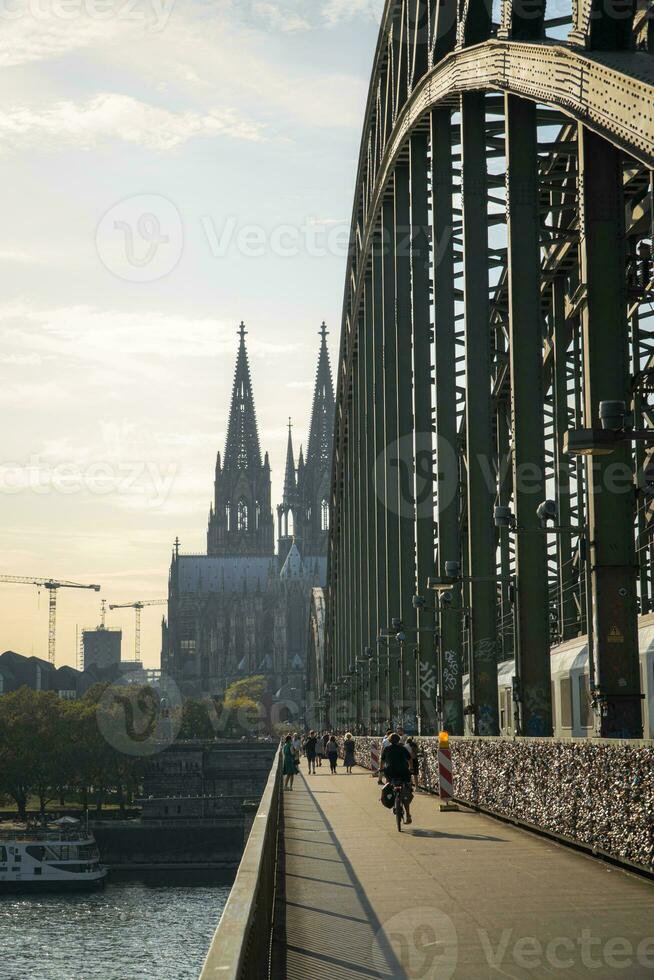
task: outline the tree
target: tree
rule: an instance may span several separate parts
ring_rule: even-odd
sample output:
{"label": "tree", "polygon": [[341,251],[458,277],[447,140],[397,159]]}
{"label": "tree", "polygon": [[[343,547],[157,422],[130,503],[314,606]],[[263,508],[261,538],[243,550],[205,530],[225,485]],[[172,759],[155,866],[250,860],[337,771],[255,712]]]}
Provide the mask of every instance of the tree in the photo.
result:
{"label": "tree", "polygon": [[228,704],[240,701],[245,698],[256,704],[261,703],[267,687],[267,679],[262,675],[255,675],[250,677],[242,679],[231,684],[226,690],[224,696],[224,702],[227,706]]}
{"label": "tree", "polygon": [[40,808],[43,813],[52,792],[65,778],[66,761],[65,740],[65,726],[61,701],[54,692],[38,692],[24,687],[0,698],[0,788],[15,800],[21,820],[25,818],[29,793],[34,792],[39,796]]}
{"label": "tree", "polygon": [[188,698],[183,702],[181,722],[178,740],[191,740],[195,739],[204,740],[212,739],[214,735],[213,727],[208,714],[207,707],[203,701]]}

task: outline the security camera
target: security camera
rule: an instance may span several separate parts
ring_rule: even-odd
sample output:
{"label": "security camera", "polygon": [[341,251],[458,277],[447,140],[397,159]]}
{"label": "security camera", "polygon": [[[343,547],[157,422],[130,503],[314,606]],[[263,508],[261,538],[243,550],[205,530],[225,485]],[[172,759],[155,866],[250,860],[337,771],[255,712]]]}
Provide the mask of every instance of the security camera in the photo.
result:
{"label": "security camera", "polygon": [[511,527],[513,523],[513,515],[509,506],[496,506],[494,509],[494,523],[497,528]]}
{"label": "security camera", "polygon": [[445,591],[441,593],[441,601],[442,605],[450,605],[453,600],[452,591]]}
{"label": "security camera", "polygon": [[545,526],[549,520],[556,521],[558,514],[558,508],[556,502],[550,499],[547,499],[537,506],[537,515],[542,525]]}
{"label": "security camera", "polygon": [[621,431],[625,428],[626,414],[626,405],[624,401],[614,400],[600,401],[599,408],[599,415],[602,429],[616,432]]}
{"label": "security camera", "polygon": [[426,603],[425,598],[419,595],[414,595],[412,598],[412,605],[414,609],[420,609],[424,607]]}

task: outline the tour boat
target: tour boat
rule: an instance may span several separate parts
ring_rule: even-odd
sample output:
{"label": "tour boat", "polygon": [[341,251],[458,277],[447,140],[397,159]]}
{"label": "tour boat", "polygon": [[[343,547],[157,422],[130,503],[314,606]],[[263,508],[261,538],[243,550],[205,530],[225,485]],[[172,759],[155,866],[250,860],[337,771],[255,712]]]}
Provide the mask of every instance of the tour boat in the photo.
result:
{"label": "tour boat", "polygon": [[107,876],[107,869],[100,864],[98,848],[94,836],[77,821],[69,817],[58,821],[47,823],[0,823],[0,893],[60,891],[71,890],[90,890],[103,887]]}

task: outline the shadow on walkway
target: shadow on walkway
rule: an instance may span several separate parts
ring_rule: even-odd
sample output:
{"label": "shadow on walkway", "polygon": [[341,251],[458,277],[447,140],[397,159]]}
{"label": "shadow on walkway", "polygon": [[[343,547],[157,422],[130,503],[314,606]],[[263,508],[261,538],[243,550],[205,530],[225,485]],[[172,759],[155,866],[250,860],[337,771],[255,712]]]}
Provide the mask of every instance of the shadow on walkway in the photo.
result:
{"label": "shadow on walkway", "polygon": [[[405,975],[366,896],[366,892],[340,845],[334,830],[315,796],[330,790],[313,790],[302,775],[301,780],[296,779],[294,792],[283,794],[284,821],[279,843],[283,882],[276,917],[273,947],[273,976],[293,980],[349,980],[353,978],[401,978]],[[320,828],[308,830],[307,822]],[[308,831],[311,838],[297,836]]]}

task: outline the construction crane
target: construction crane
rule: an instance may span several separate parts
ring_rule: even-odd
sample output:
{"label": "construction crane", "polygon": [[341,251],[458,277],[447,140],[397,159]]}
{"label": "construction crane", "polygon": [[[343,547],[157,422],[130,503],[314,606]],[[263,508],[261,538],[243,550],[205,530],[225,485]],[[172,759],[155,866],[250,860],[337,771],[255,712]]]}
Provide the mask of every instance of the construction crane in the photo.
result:
{"label": "construction crane", "polygon": [[156,600],[148,600],[119,604],[109,604],[109,610],[132,608],[135,610],[135,660],[140,662],[140,643],[141,621],[141,611],[144,607],[158,605],[167,605],[168,599],[160,599]]}
{"label": "construction crane", "polygon": [[0,583],[25,584],[47,589],[49,593],[48,647],[48,661],[55,665],[56,635],[56,619],[57,593],[60,588],[89,589],[97,592],[101,589],[100,585],[86,585],[67,581],[24,576],[0,575]]}

